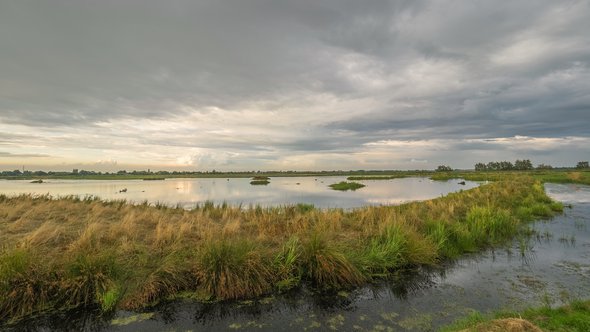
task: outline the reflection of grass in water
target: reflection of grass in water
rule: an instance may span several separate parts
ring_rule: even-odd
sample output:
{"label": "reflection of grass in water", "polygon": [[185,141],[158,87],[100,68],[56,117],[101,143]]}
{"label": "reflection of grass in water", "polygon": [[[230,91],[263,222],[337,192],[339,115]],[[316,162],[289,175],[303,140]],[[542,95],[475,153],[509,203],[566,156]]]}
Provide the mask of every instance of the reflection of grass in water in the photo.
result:
{"label": "reflection of grass in water", "polygon": [[575,234],[574,236],[573,234],[570,236],[563,235],[557,240],[561,243],[565,245],[571,246],[575,246],[576,240]]}
{"label": "reflection of grass in water", "polygon": [[259,206],[244,208],[207,202],[190,211],[166,206],[132,205],[122,201],[103,202],[95,198],[68,197],[54,200],[47,196],[0,197],[0,320],[17,319],[42,311],[98,305],[102,310],[139,308],[175,296],[189,296],[203,300],[247,298],[304,285],[320,289],[342,290],[389,275],[403,268],[437,264],[442,260],[502,243],[519,232],[523,223],[547,214],[547,209],[522,209],[543,204],[553,208],[541,185],[530,178],[516,180],[494,183],[433,200],[388,207],[366,207],[353,210],[333,209],[322,210],[306,205],[263,208]]}

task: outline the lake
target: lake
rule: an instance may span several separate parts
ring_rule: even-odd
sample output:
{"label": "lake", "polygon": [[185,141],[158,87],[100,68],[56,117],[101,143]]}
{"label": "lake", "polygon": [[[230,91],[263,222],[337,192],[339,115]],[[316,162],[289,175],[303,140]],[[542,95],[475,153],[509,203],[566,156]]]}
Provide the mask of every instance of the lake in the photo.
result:
{"label": "lake", "polygon": [[217,204],[225,203],[244,206],[255,205],[267,206],[294,205],[300,203],[312,204],[321,208],[352,208],[370,205],[387,205],[434,198],[453,192],[472,188],[480,185],[475,182],[466,181],[465,185],[457,184],[462,180],[434,181],[424,178],[407,178],[387,180],[373,180],[361,181],[366,187],[353,191],[344,192],[333,190],[327,186],[347,179],[340,175],[337,177],[273,177],[268,185],[250,185],[251,178],[202,178],[168,179],[161,181],[123,180],[46,180],[42,183],[31,183],[25,180],[0,180],[0,193],[12,195],[21,193],[48,194],[55,196],[75,195],[82,196],[96,196],[106,200],[115,200],[122,199],[137,203],[147,201],[151,203],[162,203],[173,206],[179,205],[185,208],[191,208],[200,203],[211,201]]}

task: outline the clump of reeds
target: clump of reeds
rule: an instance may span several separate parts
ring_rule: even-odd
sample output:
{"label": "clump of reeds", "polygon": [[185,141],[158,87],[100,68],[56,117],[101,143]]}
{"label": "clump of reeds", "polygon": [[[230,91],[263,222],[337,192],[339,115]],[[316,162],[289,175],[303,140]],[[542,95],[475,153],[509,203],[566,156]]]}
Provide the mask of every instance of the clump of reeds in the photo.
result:
{"label": "clump of reeds", "polygon": [[249,296],[258,296],[268,292],[272,289],[275,276],[268,258],[264,254],[264,249],[259,247],[255,242],[243,239],[228,240],[224,239],[215,239],[206,242],[197,254],[195,272],[198,281],[198,285],[205,294],[218,299],[237,299]]}

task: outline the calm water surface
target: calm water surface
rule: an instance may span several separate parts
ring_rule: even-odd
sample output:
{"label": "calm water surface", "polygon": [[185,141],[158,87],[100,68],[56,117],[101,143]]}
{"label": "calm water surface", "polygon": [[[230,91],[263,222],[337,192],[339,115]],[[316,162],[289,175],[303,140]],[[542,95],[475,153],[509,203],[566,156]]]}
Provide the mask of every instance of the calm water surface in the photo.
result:
{"label": "calm water surface", "polygon": [[34,319],[19,326],[13,330],[48,331],[289,331],[433,331],[459,317],[463,317],[473,310],[485,312],[503,309],[519,309],[546,304],[556,306],[577,298],[590,298],[590,186],[548,184],[545,189],[551,197],[572,205],[563,214],[550,220],[536,222],[532,226],[538,234],[525,240],[517,239],[504,247],[465,257],[436,268],[406,271],[378,284],[335,294],[317,294],[307,289],[301,289],[288,294],[247,301],[217,304],[201,304],[190,301],[177,301],[160,305],[141,313],[120,311],[108,316],[99,316],[87,310]]}
{"label": "calm water surface", "polygon": [[[97,196],[103,199],[123,199],[133,202],[157,202],[189,208],[206,201],[212,201],[219,204],[226,202],[230,204],[247,206],[258,204],[264,206],[291,205],[301,203],[313,204],[317,207],[326,208],[332,207],[351,208],[369,205],[378,205],[397,204],[409,201],[432,199],[453,192],[478,186],[478,183],[466,181],[465,185],[457,184],[461,180],[433,181],[426,178],[413,178],[361,181],[367,186],[358,190],[345,192],[332,190],[328,185],[346,180],[346,177],[279,177],[271,179],[269,185],[250,186],[251,178],[226,178],[206,179],[201,178],[181,179],[169,179],[162,181],[122,180],[48,180],[39,184],[21,180],[0,180],[0,193],[9,194],[27,193],[48,194],[55,196],[73,195],[86,196]],[[120,191],[127,188],[126,192]]]}

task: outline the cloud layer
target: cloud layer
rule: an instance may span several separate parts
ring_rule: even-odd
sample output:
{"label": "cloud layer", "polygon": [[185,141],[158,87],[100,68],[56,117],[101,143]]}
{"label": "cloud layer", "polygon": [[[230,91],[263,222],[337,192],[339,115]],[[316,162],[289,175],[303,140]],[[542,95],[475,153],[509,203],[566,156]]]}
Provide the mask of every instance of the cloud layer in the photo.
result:
{"label": "cloud layer", "polygon": [[75,165],[99,168],[139,167],[201,169],[316,169],[431,168],[443,163],[465,168],[479,161],[522,158],[557,165],[572,165],[590,155],[590,1],[525,0],[502,3],[491,1],[305,1],[120,1],[60,0],[45,2],[24,0],[3,2],[0,22],[0,167],[9,168],[19,164],[63,168]]}

